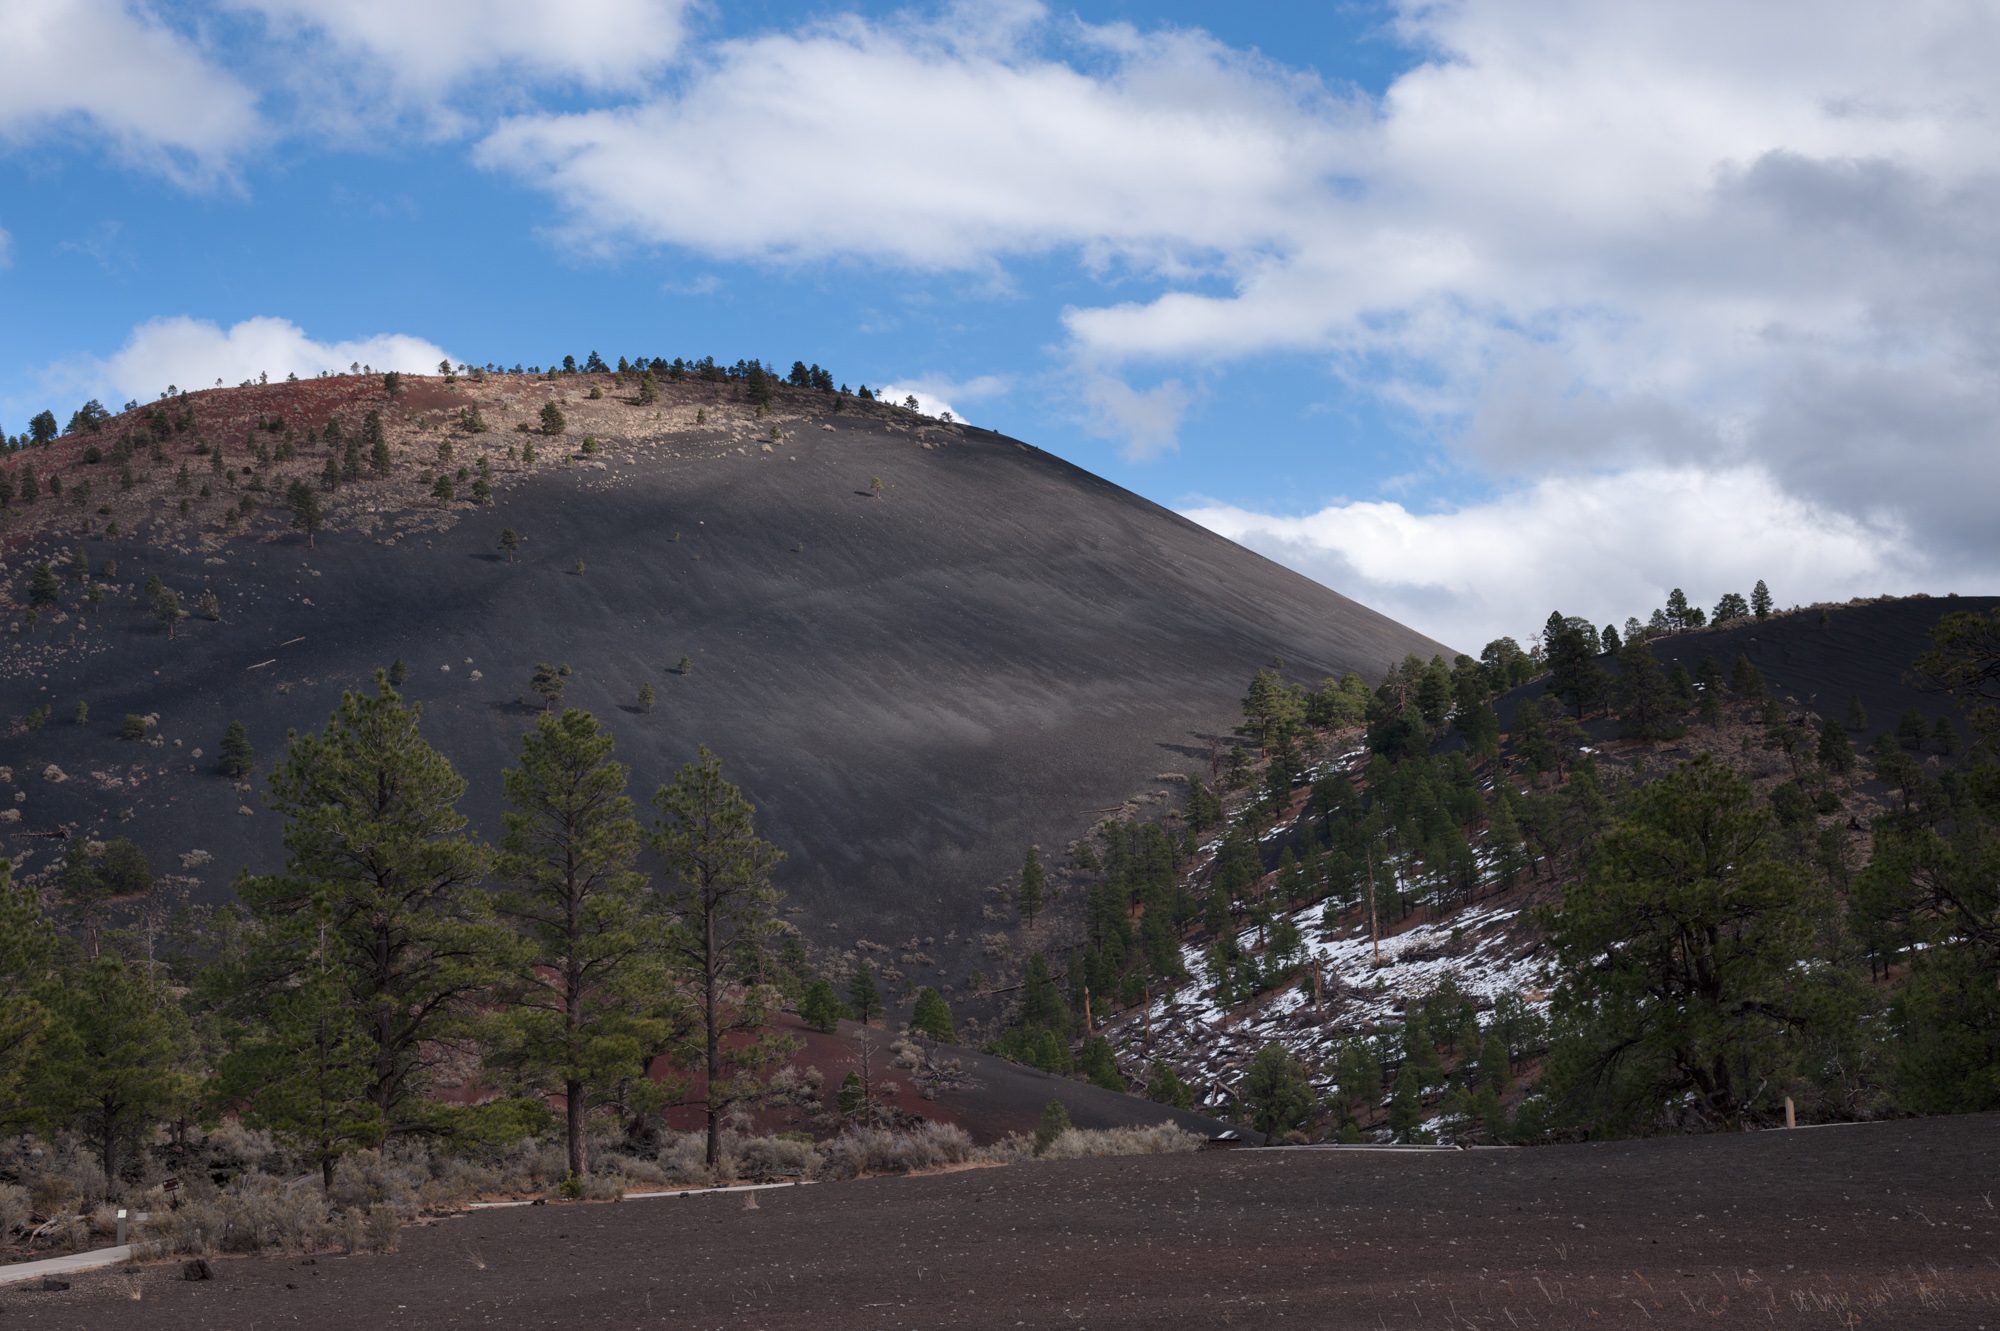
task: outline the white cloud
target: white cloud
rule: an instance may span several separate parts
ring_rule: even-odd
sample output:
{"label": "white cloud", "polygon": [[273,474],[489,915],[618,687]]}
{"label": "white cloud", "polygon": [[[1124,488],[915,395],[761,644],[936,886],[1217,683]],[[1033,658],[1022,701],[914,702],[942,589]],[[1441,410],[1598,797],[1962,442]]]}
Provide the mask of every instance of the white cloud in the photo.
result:
{"label": "white cloud", "polygon": [[[880,22],[854,16],[705,49],[673,88],[613,110],[514,118],[479,144],[476,159],[549,192],[571,243],[609,249],[630,239],[770,262],[847,257],[920,270],[991,271],[1012,256],[1067,252],[1111,294],[1063,315],[1091,426],[1143,457],[1173,447],[1190,368],[1280,351],[1317,353],[1349,386],[1378,396],[1459,461],[1524,494],[1540,479],[1625,470],[1765,476],[1780,495],[1901,542],[1914,568],[2000,563],[2000,535],[1985,501],[2000,485],[2000,8],[1939,0],[1889,7],[1852,0],[1745,5],[1733,0],[1605,5],[1594,0],[1406,0],[1394,25],[1421,58],[1377,99],[1352,96],[1199,33],[1055,20],[1034,3]],[[1169,376],[1143,394],[1133,376]]]}
{"label": "white cloud", "polygon": [[[1083,24],[1028,0],[825,21],[706,46],[687,45],[688,0],[434,0],[223,0],[268,20],[270,80],[334,80],[357,116],[416,110],[455,130],[461,107],[523,106],[523,88],[554,84],[628,98],[610,109],[516,115],[489,129],[474,159],[548,193],[569,244],[608,251],[638,240],[718,258],[785,263],[847,258],[1004,285],[1009,258],[1061,253],[1101,285],[1061,317],[1084,426],[1141,459],[1173,450],[1208,366],[1282,351],[1317,354],[1350,387],[1390,403],[1426,446],[1495,483],[1499,498],[1437,514],[1399,504],[1345,503],[1305,519],[1203,509],[1213,523],[1459,643],[1531,628],[1554,602],[1605,619],[1647,608],[1676,583],[1705,598],[1762,575],[1787,598],[1883,590],[2000,569],[2000,209],[2000,9],[1954,3],[1523,0],[1406,1],[1395,27],[1424,58],[1371,100],[1191,30]],[[0,18],[0,143],[82,128],[176,180],[215,180],[268,133],[254,95],[197,40],[138,0],[10,0]],[[280,319],[218,326],[180,318],[143,325],[117,355],[64,370],[108,399],[360,361],[425,369],[443,353],[415,338],[320,344]],[[928,374],[883,389],[939,412],[977,403],[982,387]],[[694,266],[680,294],[712,293],[722,280]]]}
{"label": "white cloud", "polygon": [[0,19],[0,141],[22,142],[52,131],[78,126],[103,137],[127,162],[187,184],[209,183],[227,175],[232,161],[265,133],[252,92],[213,62],[201,46],[163,23],[146,5],[122,0],[9,0]]}
{"label": "white cloud", "polygon": [[1093,434],[1120,441],[1127,459],[1146,460],[1178,448],[1178,429],[1193,399],[1178,379],[1169,379],[1149,389],[1136,390],[1119,377],[1098,372],[1083,373],[1081,398],[1085,409],[1084,424]]}
{"label": "white cloud", "polygon": [[288,320],[269,317],[250,318],[225,329],[211,322],[183,317],[159,318],[137,326],[123,346],[109,358],[58,366],[49,377],[81,397],[94,395],[112,404],[131,399],[151,401],[171,385],[190,390],[212,386],[218,378],[228,386],[266,374],[275,381],[294,373],[304,379],[324,372],[344,372],[356,361],[380,371],[432,372],[448,355],[432,342],[403,334],[385,334],[334,342],[317,342]]}
{"label": "white cloud", "polygon": [[1121,29],[1077,29],[1098,74],[1033,53],[1027,41],[1045,25],[1040,5],[1015,4],[996,11],[967,5],[932,23],[904,14],[880,25],[853,16],[802,30],[722,43],[696,57],[682,86],[629,107],[565,115],[531,114],[504,122],[476,150],[481,164],[524,177],[561,201],[571,239],[600,246],[628,236],[731,257],[802,259],[849,254],[924,269],[978,269],[996,256],[1069,246],[1101,248],[1104,256],[1189,265],[1277,239],[1316,189],[1337,108],[1314,82],[1190,32],[1139,38]]}
{"label": "white cloud", "polygon": [[1714,470],[1649,466],[1608,474],[1557,477],[1445,512],[1421,514],[1394,502],[1344,502],[1304,516],[1275,516],[1221,505],[1185,509],[1185,516],[1308,574],[1460,650],[1476,653],[1486,641],[1507,634],[1525,642],[1553,610],[1620,625],[1629,614],[1645,619],[1674,586],[1708,606],[1729,590],[1745,593],[1762,577],[1783,605],[1877,593],[1946,590],[1937,580],[1990,577],[1999,569],[1946,568],[1910,556],[1905,530],[1860,521],[1787,494],[1763,469],[1746,466]]}
{"label": "white cloud", "polygon": [[[517,82],[561,83],[593,90],[632,88],[674,58],[685,39],[687,0],[474,0],[224,0],[230,7],[262,15],[278,35],[297,38],[322,75],[333,62],[313,42],[323,38],[363,68],[340,71],[366,93],[382,92],[395,101],[429,107],[456,93],[484,91],[490,101],[510,93]],[[482,79],[490,84],[484,90],[471,87]]]}
{"label": "white cloud", "polygon": [[940,376],[924,376],[899,380],[872,390],[879,399],[901,405],[912,395],[918,400],[917,411],[938,418],[949,412],[956,420],[967,421],[967,417],[953,402],[990,399],[1007,391],[1009,381],[1000,376],[982,375],[962,381]]}

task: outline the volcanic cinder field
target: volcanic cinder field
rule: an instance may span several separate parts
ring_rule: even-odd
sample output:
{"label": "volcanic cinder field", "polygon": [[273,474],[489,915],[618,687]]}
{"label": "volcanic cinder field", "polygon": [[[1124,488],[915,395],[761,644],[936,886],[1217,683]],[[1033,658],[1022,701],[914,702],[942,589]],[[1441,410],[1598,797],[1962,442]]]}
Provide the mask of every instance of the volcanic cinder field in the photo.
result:
{"label": "volcanic cinder field", "polygon": [[[877,407],[830,411],[828,394],[789,394],[767,423],[722,390],[690,385],[658,410],[567,396],[571,429],[528,468],[502,457],[554,386],[495,382],[415,389],[390,413],[398,470],[337,491],[315,549],[275,515],[225,538],[174,517],[161,466],[150,490],[122,499],[126,536],[85,541],[93,558],[120,561],[113,593],[80,634],[69,616],[19,637],[0,681],[0,717],[88,701],[92,720],[20,734],[7,761],[22,820],[0,830],[21,874],[42,870],[51,834],[133,836],[165,872],[196,851],[197,897],[217,897],[238,871],[276,868],[280,831],[255,794],[214,775],[214,746],[231,718],[247,723],[265,772],[290,728],[319,728],[340,696],[398,658],[409,667],[404,693],[425,706],[424,732],[472,782],[464,807],[481,832],[498,832],[499,778],[541,705],[527,686],[537,661],[572,666],[565,704],[590,709],[610,727],[642,798],[706,743],[759,807],[759,829],[790,855],[778,881],[806,911],[811,942],[969,934],[981,927],[981,890],[1017,870],[1030,843],[1055,851],[1132,798],[1167,795],[1160,776],[1207,771],[1214,738],[1230,733],[1248,677],[1276,657],[1305,679],[1354,670],[1371,680],[1410,651],[1429,656],[1441,645],[1077,467],[1007,437]],[[378,387],[342,380],[195,395],[204,430],[232,439],[274,415],[302,428],[383,405]],[[492,504],[439,507],[411,480],[446,438],[462,464],[487,456],[500,482]],[[190,616],[170,642],[136,591],[152,575],[183,592],[217,591],[221,620]],[[16,534],[5,554],[10,578],[77,543]],[[470,437],[439,423],[477,401],[495,429]],[[158,716],[147,744],[117,739],[125,714]],[[496,546],[509,527],[522,539],[512,562]],[[653,712],[635,703],[643,683],[658,690]]]}
{"label": "volcanic cinder field", "polygon": [[2000,1117],[1984,1115],[1808,1130],[1513,1150],[1421,1152],[1292,1150],[1037,1164],[736,1194],[483,1211],[406,1231],[398,1251],[385,1256],[216,1260],[212,1281],[182,1281],[179,1262],[79,1278],[67,1292],[0,1290],[0,1326],[75,1331],[130,1325],[166,1331],[234,1331],[281,1327],[426,1327],[768,1328],[772,1331],[1049,1327],[1581,1328],[1586,1327],[1975,1328],[2000,1324]]}

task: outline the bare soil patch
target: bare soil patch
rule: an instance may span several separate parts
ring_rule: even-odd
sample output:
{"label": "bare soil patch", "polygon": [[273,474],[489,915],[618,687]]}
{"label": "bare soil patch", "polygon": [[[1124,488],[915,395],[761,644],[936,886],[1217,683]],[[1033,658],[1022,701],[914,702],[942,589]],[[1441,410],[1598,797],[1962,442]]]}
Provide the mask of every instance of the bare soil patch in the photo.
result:
{"label": "bare soil patch", "polygon": [[1790,1132],[1482,1152],[1255,1151],[1065,1163],[762,1192],[754,1211],[732,1196],[484,1212],[407,1232],[398,1252],[384,1257],[217,1261],[213,1281],[182,1283],[176,1266],[79,1278],[70,1292],[0,1292],[0,1322],[9,1327],[88,1328],[140,1323],[163,1331],[252,1326],[492,1326],[880,1328],[1312,1326],[1342,1328],[2000,1327],[2000,1115]]}

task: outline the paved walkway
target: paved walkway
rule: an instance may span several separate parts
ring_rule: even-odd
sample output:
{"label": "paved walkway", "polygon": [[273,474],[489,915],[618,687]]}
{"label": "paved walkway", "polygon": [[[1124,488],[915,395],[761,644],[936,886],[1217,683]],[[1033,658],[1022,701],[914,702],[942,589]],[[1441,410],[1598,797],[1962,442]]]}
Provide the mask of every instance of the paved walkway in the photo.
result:
{"label": "paved walkway", "polygon": [[15,1284],[51,1276],[57,1277],[117,1265],[133,1259],[133,1246],[126,1244],[22,1263],[0,1266],[0,1285]]}
{"label": "paved walkway", "polygon": [[[0,1286],[36,1281],[49,1276],[59,1277],[121,1264],[133,1259],[133,1245],[125,1244],[16,1264],[0,1265]],[[789,1188],[809,1185],[810,1181],[738,1185],[716,1188],[625,1193],[625,1201],[722,1193],[748,1192],[773,1188]],[[468,1209],[494,1209],[526,1206],[532,1203],[527,1200],[472,1203]]]}
{"label": "paved walkway", "polygon": [[[798,1180],[788,1182],[732,1185],[728,1186],[624,1193],[621,1200],[635,1200],[745,1192],[779,1188],[791,1188],[811,1185],[813,1180]],[[522,1207],[536,1204],[533,1199],[469,1203],[468,1209],[477,1210]]]}

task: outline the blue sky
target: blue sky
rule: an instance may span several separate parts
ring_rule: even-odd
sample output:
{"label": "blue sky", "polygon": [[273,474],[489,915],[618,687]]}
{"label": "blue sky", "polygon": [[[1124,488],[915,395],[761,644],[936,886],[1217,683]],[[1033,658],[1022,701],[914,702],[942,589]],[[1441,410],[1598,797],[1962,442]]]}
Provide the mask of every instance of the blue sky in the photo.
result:
{"label": "blue sky", "polygon": [[1550,608],[1621,621],[1681,586],[1704,603],[1765,577],[1783,603],[1906,590],[1998,591],[2000,144],[1992,82],[2000,20],[1967,6],[1481,3],[879,5],[667,0],[216,0],[15,0],[0,11],[0,364],[0,428],[18,432],[35,410],[348,363],[541,362],[586,351],[801,358],[1044,445],[1461,647],[1532,630]]}

